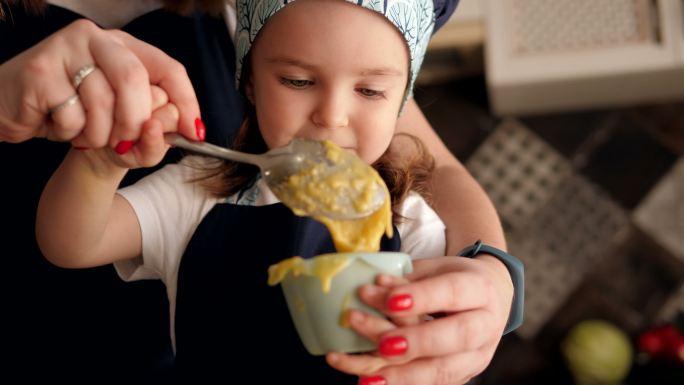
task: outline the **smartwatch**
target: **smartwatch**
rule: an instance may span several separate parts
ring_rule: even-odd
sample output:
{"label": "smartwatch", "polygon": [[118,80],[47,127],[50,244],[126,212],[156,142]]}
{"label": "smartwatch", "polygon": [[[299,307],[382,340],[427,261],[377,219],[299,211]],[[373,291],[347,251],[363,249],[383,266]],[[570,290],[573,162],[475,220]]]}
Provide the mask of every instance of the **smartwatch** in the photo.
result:
{"label": "smartwatch", "polygon": [[493,256],[500,260],[507,268],[512,279],[514,290],[512,304],[508,320],[503,334],[506,334],[518,328],[523,322],[524,303],[524,265],[519,259],[497,248],[483,244],[480,239],[474,244],[467,247],[458,253],[459,256],[472,258],[480,254],[488,254]]}

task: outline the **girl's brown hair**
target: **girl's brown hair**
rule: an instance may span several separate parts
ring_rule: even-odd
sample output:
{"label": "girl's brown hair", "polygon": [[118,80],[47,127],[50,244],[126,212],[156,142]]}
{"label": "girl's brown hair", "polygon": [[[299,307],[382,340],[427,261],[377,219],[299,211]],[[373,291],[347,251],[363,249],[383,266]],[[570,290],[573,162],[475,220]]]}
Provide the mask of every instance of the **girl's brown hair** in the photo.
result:
{"label": "girl's brown hair", "polygon": [[[415,191],[423,196],[426,200],[430,201],[429,179],[434,168],[434,160],[422,142],[417,137],[407,134],[397,134],[384,154],[372,164],[387,185],[392,203],[393,221],[398,224],[402,219],[398,212],[401,204],[411,190]],[[221,198],[230,196],[239,193],[253,183],[259,171],[257,167],[243,163],[227,161],[220,161],[207,168],[202,170],[200,177],[196,181],[212,195]],[[240,128],[232,147],[236,150],[253,153],[262,153],[268,150],[258,128],[254,106],[248,103],[247,115]],[[409,149],[405,143],[397,143],[397,139],[406,139],[413,148]]]}
{"label": "girl's brown hair", "polygon": [[[180,14],[187,14],[196,8],[213,14],[220,13],[222,10],[225,2],[222,0],[161,0],[165,8]],[[39,13],[43,10],[47,3],[46,0],[2,0],[0,3],[0,20],[4,19],[5,15],[3,4],[15,4],[19,3],[23,5],[25,9],[34,13]]]}

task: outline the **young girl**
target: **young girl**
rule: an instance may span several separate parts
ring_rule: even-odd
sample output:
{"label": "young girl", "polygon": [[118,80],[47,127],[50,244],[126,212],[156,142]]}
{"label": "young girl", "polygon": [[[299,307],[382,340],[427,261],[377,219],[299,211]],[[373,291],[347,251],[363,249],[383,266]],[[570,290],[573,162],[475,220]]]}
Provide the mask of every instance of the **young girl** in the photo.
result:
{"label": "young girl", "polygon": [[[355,383],[355,378],[330,369],[323,358],[310,356],[302,346],[293,327],[281,291],[266,285],[267,266],[296,255],[306,258],[334,250],[326,228],[311,219],[294,216],[290,210],[278,202],[252,166],[189,157],[177,165],[168,166],[130,187],[115,191],[128,169],[154,165],[163,146],[161,123],[153,119],[146,124],[136,147],[122,155],[110,150],[71,150],[44,190],[38,213],[37,236],[45,256],[57,265],[68,267],[90,267],[114,262],[123,280],[161,279],[166,285],[171,315],[171,334],[180,376],[226,377],[244,367],[262,364],[267,370],[250,373],[255,383],[295,380],[310,384]],[[329,139],[377,168],[390,189],[397,227],[394,238],[382,240],[382,250],[403,250],[415,258],[445,255],[444,225],[419,195],[409,190],[424,191],[432,161],[417,141],[398,143],[396,148],[413,150],[411,143],[418,143],[417,158],[407,164],[397,163],[390,148],[399,114],[411,90],[433,27],[432,0],[395,0],[358,4],[339,0],[245,1],[238,2],[237,57],[238,61],[237,80],[249,103],[247,117],[234,147],[243,151],[258,152],[285,145],[294,138]]]}

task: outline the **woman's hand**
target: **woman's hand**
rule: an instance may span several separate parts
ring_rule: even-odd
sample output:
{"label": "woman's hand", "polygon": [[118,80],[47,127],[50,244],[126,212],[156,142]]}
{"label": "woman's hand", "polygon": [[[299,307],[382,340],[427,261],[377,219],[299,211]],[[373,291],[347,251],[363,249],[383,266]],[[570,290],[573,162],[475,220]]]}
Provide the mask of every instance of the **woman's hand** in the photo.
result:
{"label": "woman's hand", "polygon": [[388,316],[389,320],[377,318],[357,311],[350,312],[349,319],[352,329],[378,343],[379,349],[376,353],[360,355],[349,355],[338,353],[328,353],[327,360],[331,366],[341,371],[361,377],[359,385],[442,385],[463,384],[483,371],[491,361],[509,315],[513,292],[511,279],[504,265],[493,257],[482,256],[475,259],[460,257],[444,257],[414,260],[414,273],[407,276],[407,280],[385,276],[378,276],[377,285],[368,285],[362,288],[359,293],[362,299]]}
{"label": "woman's hand", "polygon": [[126,170],[154,166],[160,162],[170,146],[164,141],[164,134],[168,132],[175,132],[178,125],[179,113],[175,104],[169,103],[165,93],[153,85],[152,89],[154,110],[151,117],[142,124],[140,131],[140,136],[134,139],[124,153],[120,148],[113,149],[109,147],[103,147],[95,149],[71,149],[82,153],[82,157],[88,160],[89,165],[95,174],[122,177]]}
{"label": "woman's hand", "polygon": [[[199,139],[194,120],[200,116],[199,106],[190,81],[183,66],[160,50],[121,31],[103,30],[87,19],[74,22],[0,66],[0,128],[0,141],[19,142],[38,137],[61,141],[70,141],[77,147],[97,148],[105,146],[115,148],[121,143],[135,142],[140,136],[143,123],[149,119],[153,110],[152,87],[156,85],[168,95],[168,100],[177,107],[179,115],[178,131],[187,138]],[[80,85],[74,88],[73,81],[77,71],[92,63],[97,68],[84,78]],[[71,98],[77,102],[50,113],[53,109]]]}

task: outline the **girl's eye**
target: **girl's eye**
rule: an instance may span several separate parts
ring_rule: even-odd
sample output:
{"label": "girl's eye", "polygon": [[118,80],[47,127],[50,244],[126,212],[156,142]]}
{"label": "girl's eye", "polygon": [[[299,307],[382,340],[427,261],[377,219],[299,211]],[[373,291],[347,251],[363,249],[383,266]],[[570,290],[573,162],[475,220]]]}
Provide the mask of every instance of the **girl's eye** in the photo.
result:
{"label": "girl's eye", "polygon": [[302,89],[307,87],[313,84],[313,81],[302,79],[297,79],[281,78],[281,83],[287,86],[297,89]]}
{"label": "girl's eye", "polygon": [[382,97],[384,96],[384,92],[370,89],[366,88],[358,88],[357,91],[358,92],[363,96],[371,98]]}

